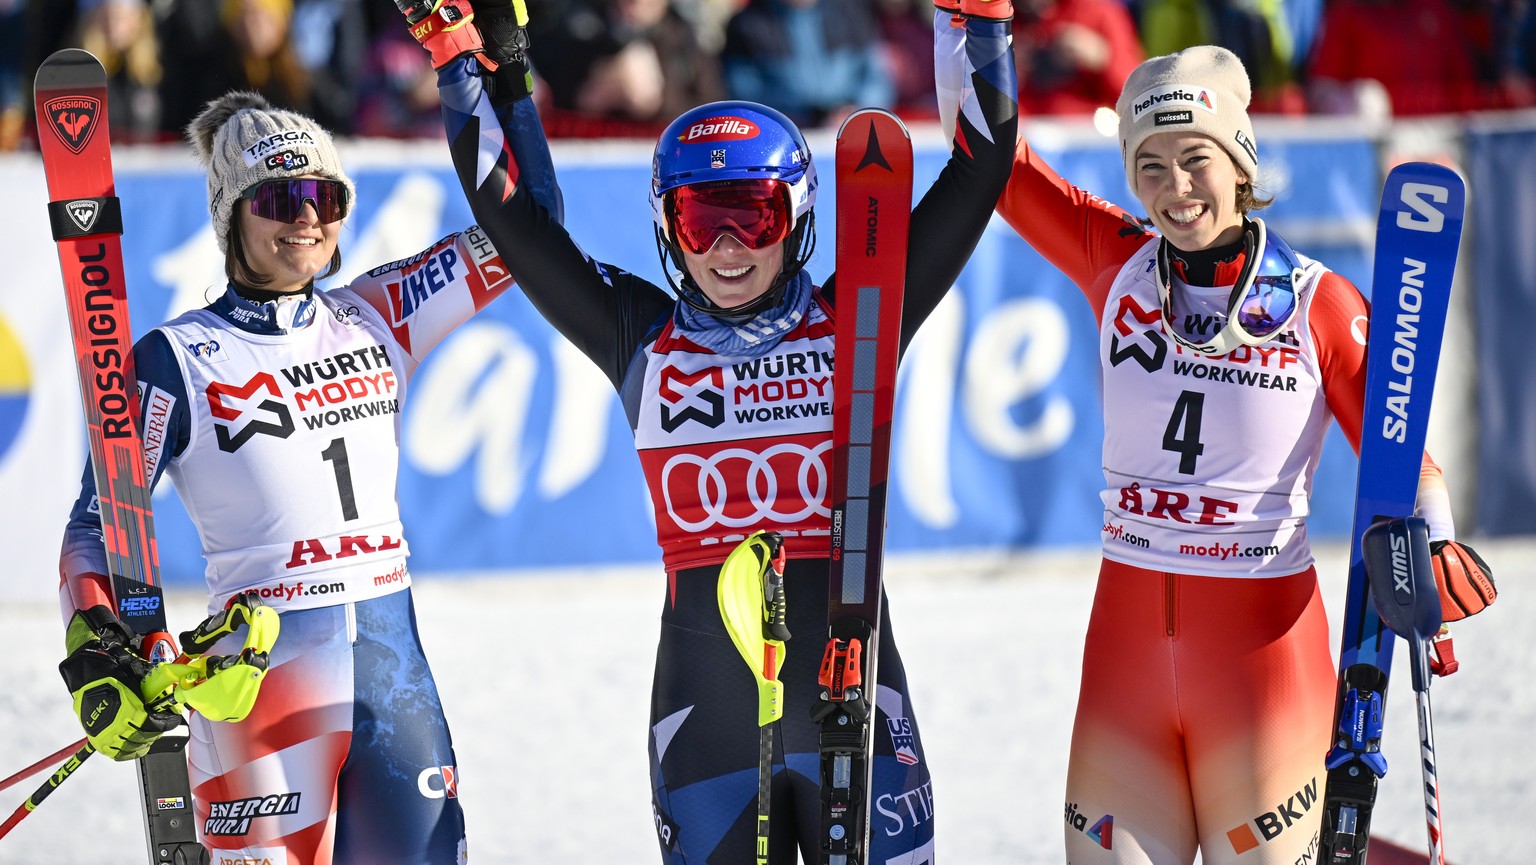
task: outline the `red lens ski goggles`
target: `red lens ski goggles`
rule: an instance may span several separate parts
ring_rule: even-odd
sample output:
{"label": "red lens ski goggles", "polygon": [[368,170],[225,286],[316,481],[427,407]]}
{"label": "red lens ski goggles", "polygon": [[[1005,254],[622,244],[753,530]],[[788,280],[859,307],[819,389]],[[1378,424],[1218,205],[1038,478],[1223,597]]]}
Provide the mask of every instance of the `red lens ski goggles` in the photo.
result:
{"label": "red lens ski goggles", "polygon": [[707,253],[723,234],[730,233],[750,249],[758,250],[788,238],[792,223],[788,187],[779,180],[757,180],[730,181],[681,187],[668,193],[667,216],[672,235],[684,251],[696,254]]}
{"label": "red lens ski goggles", "polygon": [[341,220],[347,213],[349,198],[346,185],[339,180],[295,177],[275,179],[262,182],[244,192],[241,197],[250,200],[250,210],[253,215],[289,224],[297,222],[306,201],[313,206],[320,224],[330,224]]}

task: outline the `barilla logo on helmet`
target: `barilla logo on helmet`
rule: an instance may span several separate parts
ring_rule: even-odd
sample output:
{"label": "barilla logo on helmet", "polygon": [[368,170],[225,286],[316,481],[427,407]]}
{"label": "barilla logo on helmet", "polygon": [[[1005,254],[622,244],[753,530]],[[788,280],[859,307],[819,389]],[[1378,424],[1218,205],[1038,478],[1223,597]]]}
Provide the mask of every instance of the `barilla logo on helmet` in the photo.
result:
{"label": "barilla logo on helmet", "polygon": [[745,140],[757,137],[761,133],[757,125],[743,118],[734,116],[713,116],[702,120],[688,127],[679,137],[680,142],[688,144],[709,143],[727,141]]}
{"label": "barilla logo on helmet", "polygon": [[1132,121],[1139,119],[1145,111],[1158,107],[1165,107],[1171,104],[1187,104],[1199,107],[1211,113],[1216,111],[1213,94],[1206,88],[1177,84],[1163,86],[1143,92],[1132,105]]}

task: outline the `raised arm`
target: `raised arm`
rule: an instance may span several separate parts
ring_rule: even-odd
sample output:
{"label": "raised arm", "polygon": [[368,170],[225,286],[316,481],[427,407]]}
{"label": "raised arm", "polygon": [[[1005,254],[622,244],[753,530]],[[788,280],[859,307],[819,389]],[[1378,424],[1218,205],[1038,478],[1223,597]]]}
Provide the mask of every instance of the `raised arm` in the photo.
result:
{"label": "raised arm", "polygon": [[[533,82],[527,66],[527,15],[520,0],[475,0],[472,10],[467,0],[451,0],[414,24],[413,32],[432,54],[439,80],[445,126],[455,169],[480,228],[499,253],[503,264],[544,318],[601,368],[615,385],[623,379],[624,367],[650,323],[671,307],[674,301],[666,292],[624,271],[589,258],[564,229],[561,198],[543,129],[531,95]],[[460,28],[471,24],[479,28],[479,42],[462,34],[451,37],[423,25],[438,21],[449,4],[473,13],[472,19],[460,18]]]}
{"label": "raised arm", "polygon": [[1010,32],[1012,9],[1009,0],[965,0],[935,9],[935,69],[941,116],[948,119],[952,154],[944,169],[914,209],[907,263],[907,292],[903,307],[902,346],[906,345],[959,276],[989,222],[995,204],[1009,177],[1018,122],[1017,84]]}

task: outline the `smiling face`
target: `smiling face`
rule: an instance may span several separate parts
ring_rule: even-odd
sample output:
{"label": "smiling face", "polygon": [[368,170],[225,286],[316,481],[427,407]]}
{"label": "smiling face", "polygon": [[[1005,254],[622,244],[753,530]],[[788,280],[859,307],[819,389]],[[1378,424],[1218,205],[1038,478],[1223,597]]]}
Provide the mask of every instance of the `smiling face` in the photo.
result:
{"label": "smiling face", "polygon": [[322,225],[313,202],[305,201],[293,223],[287,223],[258,216],[250,212],[250,202],[241,198],[234,209],[234,219],[246,260],[250,269],[269,278],[271,283],[260,288],[281,293],[291,293],[303,290],[315,276],[328,267],[336,251],[341,224],[340,220]]}
{"label": "smiling face", "polygon": [[683,251],[682,256],[690,274],[699,288],[709,300],[722,309],[731,309],[755,300],[771,288],[783,265],[783,242],[773,243],[761,249],[750,249],[732,233],[721,235],[709,250],[699,254]]}
{"label": "smiling face", "polygon": [[1243,215],[1237,210],[1237,192],[1239,185],[1251,182],[1238,169],[1229,155],[1210,137],[1199,133],[1163,132],[1149,136],[1137,150],[1134,163],[1136,194],[1156,228],[1178,249],[1192,252],[1232,243],[1241,238]]}

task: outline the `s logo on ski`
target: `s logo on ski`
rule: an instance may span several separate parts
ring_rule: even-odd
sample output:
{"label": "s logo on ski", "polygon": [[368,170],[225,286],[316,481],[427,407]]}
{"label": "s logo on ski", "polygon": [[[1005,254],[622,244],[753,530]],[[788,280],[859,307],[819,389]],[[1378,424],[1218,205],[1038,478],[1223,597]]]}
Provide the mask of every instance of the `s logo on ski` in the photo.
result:
{"label": "s logo on ski", "polygon": [[98,124],[97,120],[101,115],[101,102],[98,98],[82,96],[67,96],[50,100],[44,104],[43,109],[55,134],[72,153],[80,154],[89,142]]}
{"label": "s logo on ski", "polygon": [[1400,202],[1418,214],[1418,218],[1406,211],[1400,211],[1396,217],[1397,226],[1403,229],[1431,233],[1439,233],[1444,229],[1444,213],[1432,203],[1445,204],[1449,199],[1450,191],[1441,186],[1412,182],[1403,184],[1400,193]]}

